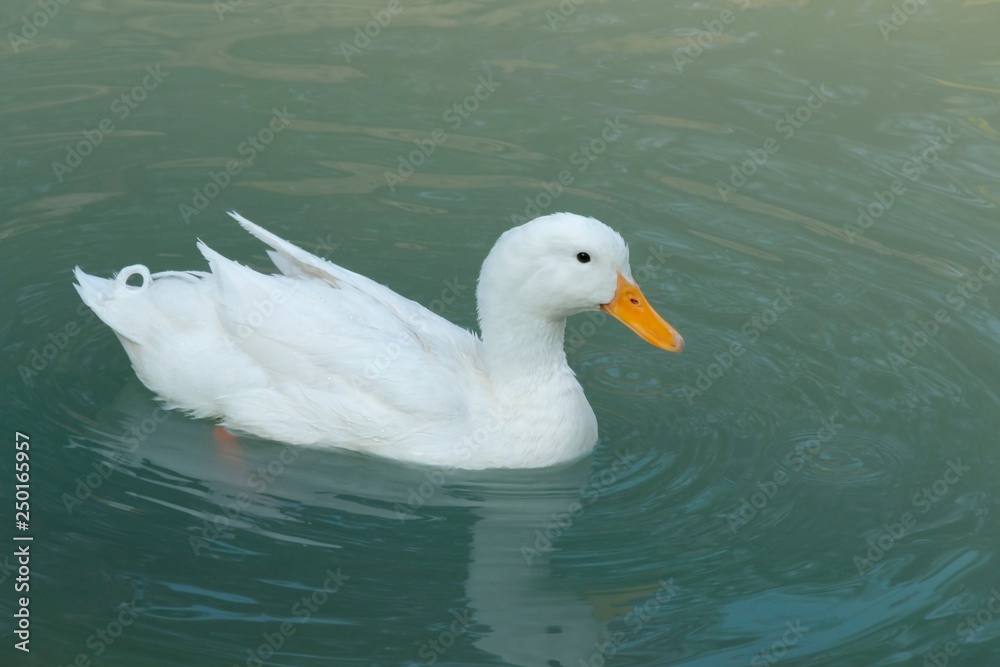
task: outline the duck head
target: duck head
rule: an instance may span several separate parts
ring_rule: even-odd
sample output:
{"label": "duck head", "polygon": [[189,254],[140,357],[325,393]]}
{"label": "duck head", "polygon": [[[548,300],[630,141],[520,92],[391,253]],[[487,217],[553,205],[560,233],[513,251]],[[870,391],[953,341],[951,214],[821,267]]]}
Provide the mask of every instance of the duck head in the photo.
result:
{"label": "duck head", "polygon": [[665,350],[680,352],[685,344],[679,333],[652,308],[635,282],[629,265],[628,248],[619,234],[596,219],[568,213],[558,213],[540,217],[504,233],[497,241],[484,263],[477,289],[480,319],[485,340],[488,321],[526,319],[561,322],[571,315],[585,311],[602,310],[618,319],[649,343]]}

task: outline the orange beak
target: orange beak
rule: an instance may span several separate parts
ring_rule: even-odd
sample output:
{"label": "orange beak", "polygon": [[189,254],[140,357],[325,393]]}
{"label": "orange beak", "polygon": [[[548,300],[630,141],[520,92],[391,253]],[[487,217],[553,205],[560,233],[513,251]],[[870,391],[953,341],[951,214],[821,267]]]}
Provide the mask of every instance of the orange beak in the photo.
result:
{"label": "orange beak", "polygon": [[655,312],[637,286],[629,283],[619,272],[615,294],[610,302],[601,306],[602,310],[610,314],[622,322],[648,343],[665,350],[679,352],[683,349],[684,341],[680,334]]}

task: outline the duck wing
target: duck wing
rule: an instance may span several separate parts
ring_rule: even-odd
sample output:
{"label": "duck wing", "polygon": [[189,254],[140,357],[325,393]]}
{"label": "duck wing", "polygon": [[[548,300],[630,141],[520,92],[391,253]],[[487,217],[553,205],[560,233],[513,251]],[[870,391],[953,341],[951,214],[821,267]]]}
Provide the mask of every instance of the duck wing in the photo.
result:
{"label": "duck wing", "polygon": [[[76,271],[81,296],[120,337],[142,382],[172,405],[203,417],[220,416],[228,426],[278,440],[301,444],[331,445],[420,460],[427,452],[408,450],[456,442],[488,407],[491,395],[478,337],[372,280],[314,256],[234,214],[242,226],[273,249],[269,253],[281,275],[266,275],[226,258],[199,241],[199,249],[208,261],[212,272],[167,272],[150,275],[145,266],[128,267],[115,279],[101,279]],[[143,278],[141,286],[128,285],[134,273]]]}
{"label": "duck wing", "polygon": [[[387,432],[399,437],[441,428],[463,426],[475,418],[474,402],[489,391],[479,338],[411,300],[370,279],[308,253],[236,214],[230,213],[245,229],[272,248],[268,255],[283,275],[265,276],[200,246],[209,262],[219,290],[218,299],[228,332],[266,373],[270,381],[295,400],[318,405],[313,412],[334,409],[326,420],[335,434],[321,439],[344,437],[350,433],[370,439]],[[352,424],[342,429],[340,422]]]}
{"label": "duck wing", "polygon": [[404,321],[416,321],[424,332],[445,338],[454,337],[456,333],[462,333],[455,342],[469,343],[470,337],[467,331],[460,328],[417,303],[370,279],[307,252],[257,225],[233,210],[228,213],[247,231],[270,247],[269,257],[282,274],[294,278],[313,279],[325,282],[335,288],[345,290],[368,297]]}

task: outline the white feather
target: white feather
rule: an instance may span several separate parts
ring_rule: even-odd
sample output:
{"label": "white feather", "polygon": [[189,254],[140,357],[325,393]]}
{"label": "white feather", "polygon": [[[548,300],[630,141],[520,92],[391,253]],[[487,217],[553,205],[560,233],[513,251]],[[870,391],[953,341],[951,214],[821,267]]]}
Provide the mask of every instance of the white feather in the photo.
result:
{"label": "white feather", "polygon": [[[95,278],[76,268],[77,289],[84,302],[117,333],[141,381],[171,406],[201,417],[216,417],[231,428],[295,444],[346,448],[412,462],[469,468],[545,466],[573,459],[591,450],[597,439],[596,419],[562,351],[566,316],[597,307],[613,298],[618,272],[631,281],[626,246],[619,236],[597,220],[568,214],[546,216],[504,233],[486,260],[477,290],[483,340],[374,281],[303,251],[235,213],[230,213],[246,230],[272,248],[268,253],[281,274],[265,275],[230,260],[198,242],[211,271],[150,273],[144,265],[129,266],[112,279]],[[574,256],[585,249],[595,259],[586,271]]]}

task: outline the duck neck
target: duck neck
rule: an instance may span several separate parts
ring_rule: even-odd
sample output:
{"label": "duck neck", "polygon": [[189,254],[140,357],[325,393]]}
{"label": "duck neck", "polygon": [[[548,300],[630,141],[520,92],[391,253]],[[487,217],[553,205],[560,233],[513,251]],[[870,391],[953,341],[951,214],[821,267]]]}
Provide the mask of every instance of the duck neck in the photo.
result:
{"label": "duck neck", "polygon": [[597,439],[597,421],[581,387],[569,366],[563,346],[566,320],[516,319],[494,322],[482,321],[484,355],[491,385],[505,423],[508,447],[505,453],[511,461],[531,460],[534,465],[546,465],[575,458],[592,448]]}
{"label": "duck neck", "polygon": [[481,322],[485,355],[493,388],[501,399],[522,397],[554,382],[565,382],[566,378],[573,379],[574,375],[567,362],[564,346],[566,319],[551,320],[539,318],[512,317],[496,322],[486,319]]}

